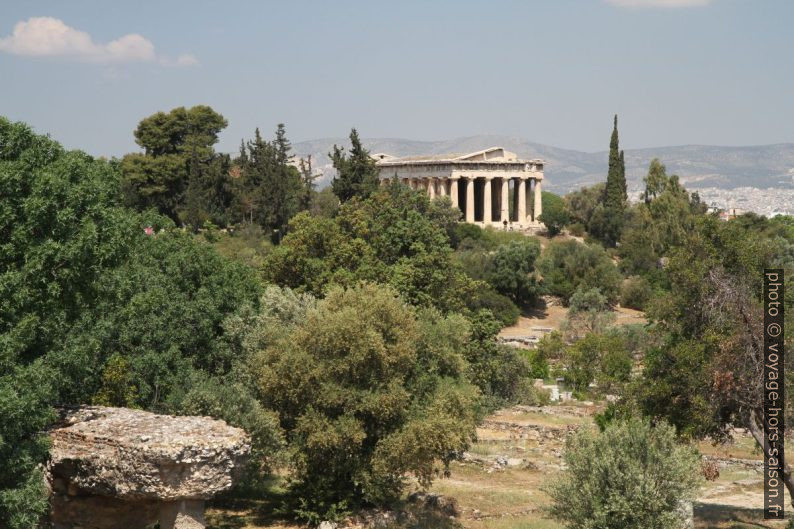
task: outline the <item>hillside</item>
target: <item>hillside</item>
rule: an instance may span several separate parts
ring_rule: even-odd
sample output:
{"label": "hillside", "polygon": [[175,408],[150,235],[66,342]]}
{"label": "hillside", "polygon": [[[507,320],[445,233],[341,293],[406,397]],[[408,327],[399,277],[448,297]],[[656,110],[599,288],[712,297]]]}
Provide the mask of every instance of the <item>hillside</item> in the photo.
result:
{"label": "hillside", "polygon": [[[668,172],[678,174],[688,188],[713,188],[725,190],[747,187],[762,189],[775,188],[794,190],[794,143],[743,147],[727,147],[692,145],[626,150],[626,162],[629,189],[639,189],[650,160],[658,156],[667,166]],[[607,151],[589,153],[534,143],[516,137],[492,135],[481,135],[441,141],[417,141],[391,138],[365,139],[365,145],[373,152],[384,152],[398,156],[474,151],[496,145],[502,146],[524,158],[540,157],[548,162],[546,169],[549,190],[562,193],[603,180],[606,173]],[[316,167],[324,171],[323,185],[333,177],[333,171],[327,154],[334,144],[346,144],[348,140],[341,138],[323,138],[294,144],[295,152],[303,156],[312,154]]]}

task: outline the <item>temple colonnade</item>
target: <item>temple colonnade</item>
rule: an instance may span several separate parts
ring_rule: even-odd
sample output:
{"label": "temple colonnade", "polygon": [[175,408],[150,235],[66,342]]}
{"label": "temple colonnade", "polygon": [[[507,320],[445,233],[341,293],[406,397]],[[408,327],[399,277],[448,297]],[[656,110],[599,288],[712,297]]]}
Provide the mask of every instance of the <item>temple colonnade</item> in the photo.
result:
{"label": "temple colonnade", "polygon": [[501,147],[492,147],[468,154],[429,155],[398,158],[382,153],[372,155],[376,162],[381,180],[385,183],[395,179],[413,188],[425,191],[431,199],[448,196],[453,206],[461,210],[464,222],[511,229],[530,229],[543,228],[539,218],[542,212],[541,188],[543,177],[544,160],[521,160],[514,154]]}
{"label": "temple colonnade", "polygon": [[541,179],[525,176],[519,177],[461,176],[438,178],[429,177],[419,178],[401,178],[402,183],[414,189],[426,191],[430,199],[448,196],[453,206],[460,209],[466,222],[487,225],[501,225],[515,223],[522,225],[539,223],[538,217],[542,214],[541,187]]}

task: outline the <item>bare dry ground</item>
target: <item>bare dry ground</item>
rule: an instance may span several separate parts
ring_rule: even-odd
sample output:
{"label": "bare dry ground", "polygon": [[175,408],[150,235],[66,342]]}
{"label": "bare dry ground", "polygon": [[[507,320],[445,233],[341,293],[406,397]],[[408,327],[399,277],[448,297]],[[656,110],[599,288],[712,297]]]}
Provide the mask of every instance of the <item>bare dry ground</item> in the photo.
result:
{"label": "bare dry ground", "polygon": [[[499,335],[503,337],[528,336],[541,336],[545,333],[536,329],[545,328],[558,330],[560,325],[567,315],[568,309],[558,304],[554,304],[541,309],[535,309],[524,315],[520,316],[518,321],[515,325],[503,328]],[[616,318],[615,325],[642,324],[648,323],[643,312],[627,308],[619,307],[613,310]]]}
{"label": "bare dry ground", "polygon": [[[478,440],[461,462],[453,463],[451,477],[436,480],[430,491],[458,500],[460,514],[455,521],[445,520],[443,526],[470,529],[540,529],[563,528],[560,524],[546,517],[544,510],[550,500],[543,490],[544,483],[561,471],[561,456],[565,436],[577,427],[593,427],[592,415],[601,408],[597,405],[587,406],[579,403],[538,408],[520,406],[498,411],[487,418],[478,430]],[[720,476],[714,481],[704,483],[695,506],[696,529],[734,529],[754,527],[782,528],[784,524],[763,521],[761,471],[756,463],[761,460],[751,438],[743,432],[737,431],[735,440],[731,445],[713,446],[706,442],[699,444],[700,452],[717,463]],[[296,526],[272,518],[272,504],[253,502],[241,502],[208,510],[209,526],[217,529],[248,528],[291,528]],[[437,521],[391,527],[434,528],[440,527]]]}

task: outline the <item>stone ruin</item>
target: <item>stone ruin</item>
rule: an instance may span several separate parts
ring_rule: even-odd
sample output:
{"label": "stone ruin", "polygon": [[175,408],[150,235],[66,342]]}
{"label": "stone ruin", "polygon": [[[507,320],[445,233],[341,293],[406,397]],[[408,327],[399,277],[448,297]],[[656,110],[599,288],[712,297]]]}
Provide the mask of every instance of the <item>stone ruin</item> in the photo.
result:
{"label": "stone ruin", "polygon": [[55,529],[145,529],[159,522],[160,529],[196,529],[205,527],[204,501],[229,488],[250,452],[250,440],[243,430],[228,426],[225,422],[205,417],[186,417],[159,415],[138,410],[93,406],[87,406],[64,412],[63,419],[51,432],[52,445],[47,477],[51,490],[49,526]]}

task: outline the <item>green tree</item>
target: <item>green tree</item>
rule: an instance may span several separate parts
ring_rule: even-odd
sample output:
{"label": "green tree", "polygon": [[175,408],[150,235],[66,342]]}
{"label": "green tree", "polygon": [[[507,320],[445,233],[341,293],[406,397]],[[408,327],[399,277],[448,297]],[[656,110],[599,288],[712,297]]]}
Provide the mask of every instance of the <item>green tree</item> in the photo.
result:
{"label": "green tree", "polygon": [[675,428],[662,423],[653,426],[638,418],[609,425],[602,434],[584,428],[567,440],[564,455],[566,470],[547,490],[553,501],[549,514],[569,528],[616,529],[683,529],[686,525],[685,513],[681,508],[682,502],[693,501],[699,485],[699,455],[693,447],[677,444]]}
{"label": "green tree", "polygon": [[594,288],[599,288],[600,292],[606,297],[609,303],[614,303],[617,298],[621,281],[621,276],[616,266],[600,246],[583,244],[573,240],[565,241],[552,241],[538,260],[538,268],[542,275],[545,287],[550,294],[561,296],[567,305],[573,293],[580,289],[584,291]]}
{"label": "green tree", "polygon": [[571,221],[563,199],[559,196],[549,192],[543,191],[541,195],[542,197],[542,213],[538,219],[546,225],[549,235],[553,237],[561,232],[562,229]]}
{"label": "green tree", "polygon": [[169,412],[167,402],[173,392],[182,390],[193,371],[201,371],[214,375],[226,374],[235,363],[236,354],[225,345],[223,321],[242,306],[257,303],[261,287],[253,271],[243,265],[221,257],[212,247],[176,230],[167,230],[140,241],[126,262],[98,278],[94,287],[103,294],[72,326],[61,347],[51,353],[51,361],[62,371],[71,373],[76,382],[68,394],[70,401],[84,402],[101,397],[105,389],[100,384],[99,373],[108,368],[108,351],[121,356],[127,365],[128,383],[136,388],[136,398],[124,404]]}
{"label": "green tree", "polygon": [[580,224],[585,227],[589,226],[594,211],[601,202],[603,198],[605,190],[605,183],[599,183],[589,187],[585,187],[567,194],[563,199],[567,210],[571,217],[571,221]]}
{"label": "green tree", "polygon": [[207,105],[199,105],[188,109],[178,107],[168,113],[158,112],[142,120],[134,132],[136,142],[145,152],[126,154],[122,161],[123,180],[122,184],[128,204],[142,210],[152,208],[178,222],[184,222],[197,229],[208,219],[225,226],[226,221],[224,214],[231,200],[231,193],[228,180],[229,157],[215,153],[213,145],[218,142],[218,135],[227,125],[226,119]]}
{"label": "green tree", "polygon": [[286,136],[286,132],[283,124],[278,124],[274,141],[268,142],[263,139],[257,128],[254,139],[242,145],[240,155],[234,162],[240,170],[240,182],[237,201],[242,205],[237,208],[248,212],[242,219],[258,223],[266,233],[273,234],[274,242],[279,242],[286,230],[289,219],[299,210],[306,193],[305,183],[299,171],[292,163],[291,145]]}
{"label": "green tree", "polygon": [[493,257],[492,269],[488,277],[488,282],[499,292],[507,296],[518,305],[527,306],[533,303],[541,290],[540,282],[535,271],[535,262],[540,254],[540,245],[536,239],[526,239],[522,241],[514,241],[498,247]]}
{"label": "green tree", "polygon": [[607,179],[602,200],[601,207],[595,207],[587,229],[591,234],[609,246],[615,246],[619,240],[623,228],[625,211],[627,199],[627,191],[625,173],[625,164],[623,152],[619,150],[619,142],[617,124],[617,114],[614,118],[614,125],[610,144]]}
{"label": "green tree", "polygon": [[608,170],[603,203],[607,209],[616,211],[622,210],[627,199],[625,172],[625,164],[623,152],[619,148],[618,127],[617,129],[618,120],[617,115],[615,115],[612,135],[610,141],[610,145],[608,166]]}
{"label": "green tree", "polygon": [[519,403],[526,398],[529,391],[528,378],[531,372],[531,367],[527,359],[514,348],[497,344],[496,337],[501,327],[500,323],[488,310],[481,310],[470,317],[471,324],[470,333],[464,352],[465,358],[468,363],[468,379],[479,388],[483,395],[482,406],[484,410],[492,410],[502,405]]}
{"label": "green tree", "polygon": [[329,154],[337,174],[332,183],[333,191],[342,203],[347,201],[354,197],[366,198],[376,190],[379,184],[379,172],[374,161],[362,144],[355,128],[352,128],[350,135],[351,148],[347,155],[342,147],[334,145],[333,152]]}
{"label": "green tree", "polygon": [[136,218],[122,208],[118,187],[119,177],[117,164],[94,159],[79,151],[66,152],[56,141],[33,133],[29,127],[0,117],[0,188],[4,192],[0,204],[0,373],[0,467],[0,525],[16,529],[35,527],[39,515],[47,505],[40,468],[47,455],[47,438],[43,433],[54,418],[51,404],[61,399],[62,391],[74,383],[70,371],[56,372],[50,361],[50,355],[85,309],[94,303],[98,295],[96,283],[101,274],[127,259],[130,239],[144,236]]}
{"label": "green tree", "polygon": [[313,522],[363,503],[380,504],[395,497],[406,484],[406,475],[414,475],[423,486],[431,483],[437,461],[446,465],[466,448],[474,435],[474,390],[463,381],[462,358],[456,356],[454,348],[437,348],[435,339],[423,338],[425,331],[412,310],[390,289],[367,284],[346,290],[334,288],[284,340],[258,354],[260,390],[266,406],[277,410],[293,454],[294,481],[291,488],[304,503],[295,507],[301,515]]}
{"label": "green tree", "polygon": [[621,269],[627,274],[642,276],[655,286],[667,289],[667,283],[660,266],[661,259],[670,255],[670,250],[681,245],[688,235],[694,230],[696,218],[704,213],[693,203],[693,199],[680,184],[676,175],[667,175],[665,166],[656,158],[651,161],[645,181],[644,202],[631,208],[627,216],[627,223],[621,237],[618,253],[621,257]]}
{"label": "green tree", "polygon": [[444,226],[432,214],[429,198],[392,182],[366,200],[351,200],[342,205],[336,217],[329,218],[300,213],[291,220],[289,232],[282,242],[267,258],[263,272],[266,279],[280,285],[321,296],[330,284],[351,286],[362,280],[391,284],[414,306],[434,306],[446,312],[464,310],[476,285],[455,263]]}
{"label": "green tree", "polygon": [[[668,419],[684,434],[697,438],[729,439],[734,427],[747,427],[766,457],[771,457],[763,432],[764,378],[763,311],[760,296],[765,269],[779,258],[780,246],[759,227],[750,229],[743,221],[720,222],[714,215],[696,218],[695,226],[680,246],[673,249],[665,269],[670,281],[670,290],[650,304],[648,314],[663,338],[661,345],[647,352],[642,382],[637,385],[636,398],[643,412],[652,417]],[[794,479],[784,460],[783,480],[790,492],[794,490]],[[790,293],[784,300],[787,323],[794,322],[788,307],[794,306]],[[791,404],[790,392],[786,392],[787,406]],[[786,345],[790,347],[791,337],[786,335]],[[787,358],[787,370],[794,367]]]}

